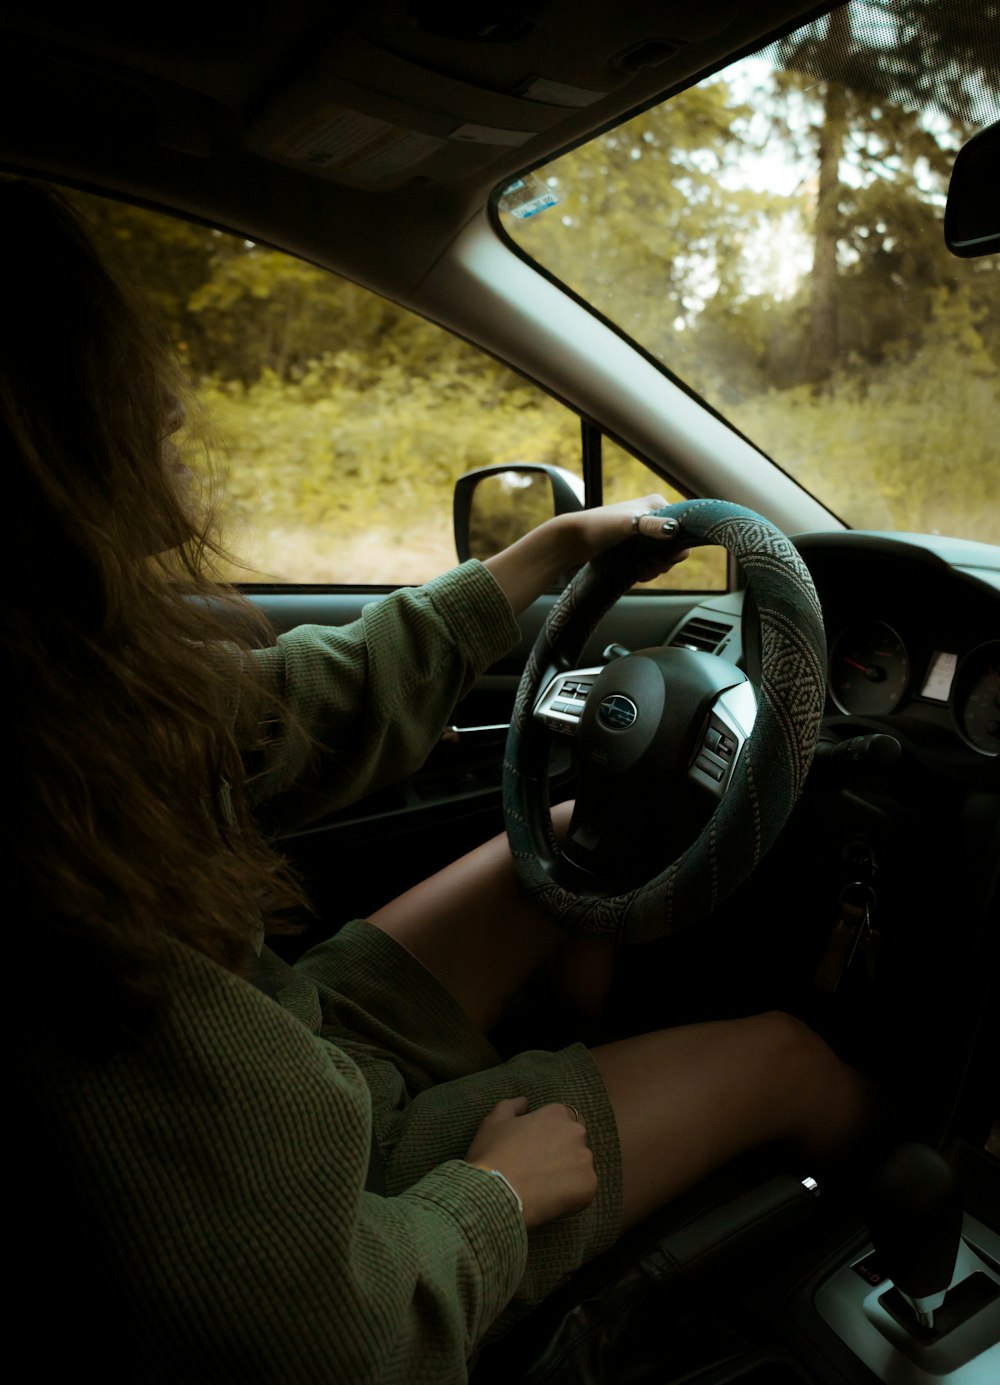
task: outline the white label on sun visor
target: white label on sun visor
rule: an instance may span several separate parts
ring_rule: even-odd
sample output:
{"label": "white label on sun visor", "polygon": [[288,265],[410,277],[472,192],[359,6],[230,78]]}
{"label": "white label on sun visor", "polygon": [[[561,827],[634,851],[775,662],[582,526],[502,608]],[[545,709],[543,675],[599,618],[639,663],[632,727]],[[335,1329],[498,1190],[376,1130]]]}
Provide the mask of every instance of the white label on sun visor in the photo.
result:
{"label": "white label on sun visor", "polygon": [[307,133],[302,133],[282,151],[284,157],[326,169],[335,169],[358,177],[376,180],[393,176],[424,160],[447,142],[443,139],[401,128],[353,110],[330,106],[309,121]]}
{"label": "white label on sun visor", "polygon": [[608,93],[578,87],[544,78],[539,78],[529,83],[520,94],[525,98],[546,104],[570,107],[585,107],[603,98]]}
{"label": "white label on sun visor", "polygon": [[401,172],[422,161],[447,143],[444,139],[419,133],[394,130],[392,136],[376,149],[351,162],[346,169],[353,175],[374,179],[387,178]]}
{"label": "white label on sun visor", "polygon": [[386,122],[351,110],[339,109],[332,117],[328,115],[317,128],[314,124],[308,134],[286,149],[286,157],[326,166],[342,164],[367,146],[373,144],[379,137],[393,128]]}
{"label": "white label on sun visor", "polygon": [[467,123],[458,127],[450,133],[449,139],[485,144],[511,146],[519,146],[534,137],[537,131],[515,131]]}

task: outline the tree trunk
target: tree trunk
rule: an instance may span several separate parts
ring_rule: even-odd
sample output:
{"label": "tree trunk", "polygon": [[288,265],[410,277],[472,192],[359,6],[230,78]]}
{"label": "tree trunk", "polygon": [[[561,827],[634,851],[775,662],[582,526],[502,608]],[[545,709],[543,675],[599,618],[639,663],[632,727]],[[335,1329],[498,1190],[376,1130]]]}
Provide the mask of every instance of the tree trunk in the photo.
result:
{"label": "tree trunk", "polygon": [[[806,378],[820,388],[829,378],[837,363],[839,347],[837,246],[841,230],[841,196],[840,165],[848,130],[847,94],[840,82],[830,81],[824,87],[822,122],[818,132],[818,179],[814,239],[814,255],[810,286],[810,313],[806,354]],[[850,20],[846,9],[838,9],[830,17],[826,43],[834,52],[848,53],[851,43]]]}

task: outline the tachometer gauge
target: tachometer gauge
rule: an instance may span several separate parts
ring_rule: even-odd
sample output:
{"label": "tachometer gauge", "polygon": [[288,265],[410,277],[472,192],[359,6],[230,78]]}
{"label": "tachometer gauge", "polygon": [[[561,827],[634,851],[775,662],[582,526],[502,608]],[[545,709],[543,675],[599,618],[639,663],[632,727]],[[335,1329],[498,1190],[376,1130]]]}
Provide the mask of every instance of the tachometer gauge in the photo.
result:
{"label": "tachometer gauge", "polygon": [[877,715],[891,712],[906,692],[910,681],[910,664],[907,650],[897,633],[884,622],[872,620],[851,625],[839,635],[832,648],[829,669],[829,686],[831,697],[839,709],[846,714]]}
{"label": "tachometer gauge", "polygon": [[966,655],[958,669],[952,700],[953,711],[960,731],[967,742],[979,751],[992,755],[1000,754],[1000,641],[989,641],[979,646]]}

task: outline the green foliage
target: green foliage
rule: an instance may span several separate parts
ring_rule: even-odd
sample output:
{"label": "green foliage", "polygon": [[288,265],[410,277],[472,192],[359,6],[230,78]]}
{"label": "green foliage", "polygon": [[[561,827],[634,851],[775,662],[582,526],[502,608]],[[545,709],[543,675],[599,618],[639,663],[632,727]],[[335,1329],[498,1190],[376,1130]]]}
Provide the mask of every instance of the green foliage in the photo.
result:
{"label": "green foliage", "polygon": [[788,210],[792,203],[733,184],[719,176],[755,138],[750,128],[751,108],[736,99],[722,81],[694,88],[669,104],[648,110],[628,124],[577,148],[548,166],[545,181],[560,199],[556,208],[524,222],[508,217],[507,228],[527,252],[551,268],[571,287],[660,355],[676,346],[675,322],[691,323],[714,294],[730,299],[740,296],[756,235]]}
{"label": "green foliage", "polygon": [[[734,422],[751,435],[771,437],[774,457],[808,489],[820,489],[826,503],[853,527],[944,533],[1000,544],[1000,474],[996,439],[988,421],[1000,415],[1000,367],[987,350],[968,296],[941,288],[932,296],[930,325],[915,349],[899,343],[882,364],[867,376],[847,371],[836,374],[823,395],[804,386],[770,393],[733,409]],[[948,409],[936,407],[946,397]]]}
{"label": "green foliage", "polygon": [[[976,23],[957,29],[918,26],[925,0],[901,0],[885,13],[875,2],[880,34],[854,29],[846,11],[821,20],[785,54],[793,65],[785,73],[757,67],[708,81],[566,155],[534,176],[558,195],[558,205],[527,221],[504,218],[517,242],[648,348],[852,525],[939,530],[998,542],[1000,467],[991,425],[1000,392],[1000,268],[996,261],[957,261],[944,250],[940,221],[948,168],[990,74],[963,82],[959,72],[977,61]],[[188,427],[194,463],[205,443],[229,460],[224,536],[246,564],[234,576],[321,582],[421,581],[454,560],[449,499],[456,477],[483,464],[537,460],[579,470],[577,418],[487,357],[434,326],[347,282],[269,248],[151,212],[74,194],[101,248],[144,293],[168,330],[204,410]],[[606,448],[605,495],[611,501],[666,489],[663,480],[610,444]],[[725,555],[699,549],[666,584],[716,588],[725,584]],[[885,29],[892,40],[879,59],[884,94],[872,97],[864,76]],[[845,88],[828,83],[831,34],[840,47]],[[927,121],[918,102],[929,94],[950,116]],[[935,61],[917,61],[911,47],[930,41]],[[938,91],[916,89],[943,70]]]}
{"label": "green foliage", "polygon": [[449,501],[456,479],[468,470],[499,462],[540,461],[579,471],[579,424],[572,414],[490,361],[473,373],[465,352],[484,362],[480,355],[457,343],[456,357],[429,375],[415,375],[396,362],[375,377],[366,361],[353,352],[318,359],[300,381],[288,383],[269,371],[250,386],[212,378],[201,383],[200,400],[213,425],[212,436],[201,436],[228,459],[227,514],[229,547],[244,556],[260,580],[362,582],[421,581],[455,561]]}
{"label": "green foliage", "polygon": [[[848,10],[820,20],[787,54],[800,70],[770,73],[760,64],[692,90],[549,165],[539,174],[563,200],[528,223],[509,218],[507,227],[520,244],[648,347],[823,500],[853,525],[934,530],[996,541],[1000,455],[988,419],[996,417],[1000,345],[1000,268],[995,261],[958,261],[945,248],[941,224],[950,161],[970,130],[957,121],[974,93],[948,68],[940,91],[924,88],[930,79],[908,51],[878,74],[884,94],[871,95],[872,57],[879,43],[910,44],[921,0],[903,0],[899,15],[886,13],[882,29],[852,31]],[[602,180],[600,223],[577,225],[578,192]],[[932,28],[932,43],[974,60],[972,37]],[[831,41],[841,49],[832,66],[858,82],[852,89],[829,82]],[[608,244],[628,248],[628,273],[617,274]],[[929,118],[917,102],[927,96],[939,105]],[[653,253],[653,228],[665,262]],[[624,149],[635,166],[614,157]]]}

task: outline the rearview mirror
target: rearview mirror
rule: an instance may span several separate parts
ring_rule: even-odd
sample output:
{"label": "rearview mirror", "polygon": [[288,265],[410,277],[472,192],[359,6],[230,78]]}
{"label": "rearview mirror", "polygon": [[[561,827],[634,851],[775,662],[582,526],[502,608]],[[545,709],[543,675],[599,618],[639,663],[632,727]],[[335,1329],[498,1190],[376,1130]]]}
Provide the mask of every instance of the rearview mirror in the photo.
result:
{"label": "rearview mirror", "polygon": [[981,131],[966,143],[956,157],[949,186],[944,223],[945,242],[948,248],[956,256],[967,258],[1000,252],[1000,121]]}
{"label": "rearview mirror", "polygon": [[535,463],[511,463],[479,468],[461,477],[456,484],[454,496],[454,526],[456,549],[460,562],[470,558],[484,559],[493,556],[554,515],[578,511],[584,508],[584,492],[582,482],[570,472],[558,467]]}

